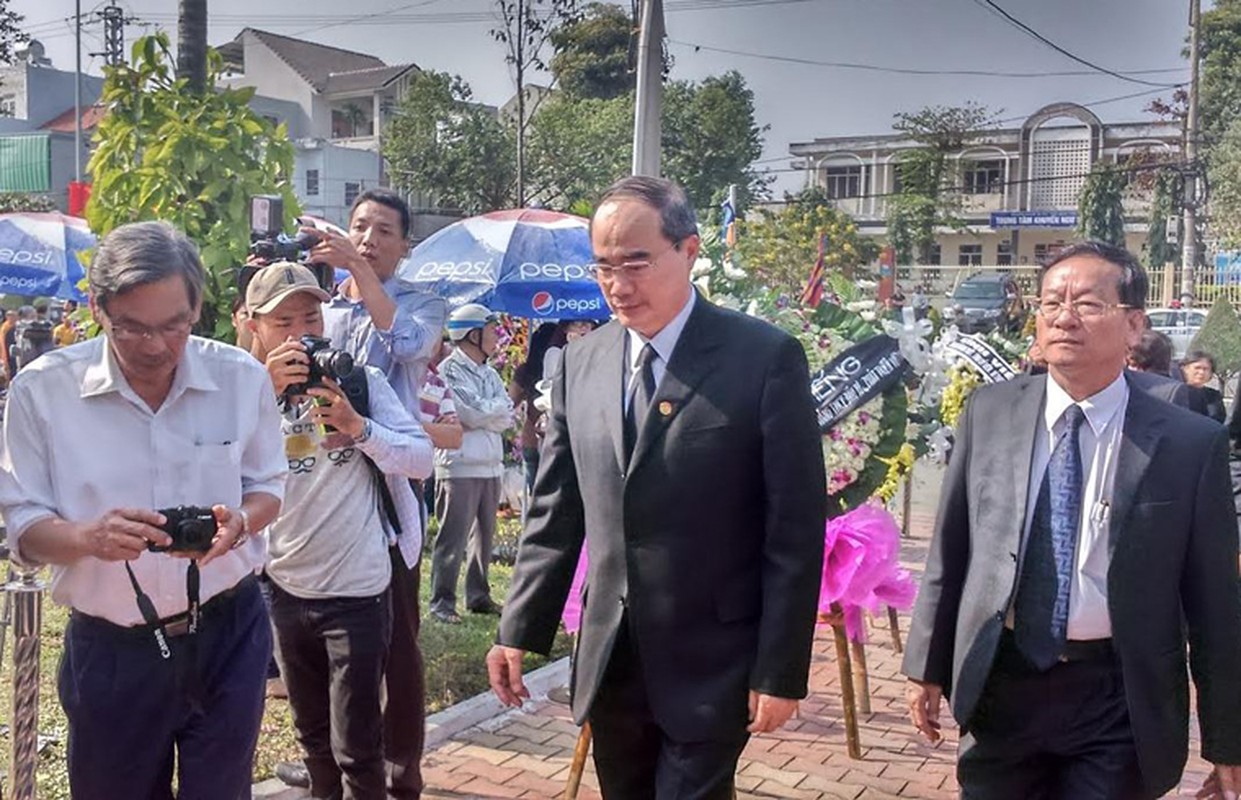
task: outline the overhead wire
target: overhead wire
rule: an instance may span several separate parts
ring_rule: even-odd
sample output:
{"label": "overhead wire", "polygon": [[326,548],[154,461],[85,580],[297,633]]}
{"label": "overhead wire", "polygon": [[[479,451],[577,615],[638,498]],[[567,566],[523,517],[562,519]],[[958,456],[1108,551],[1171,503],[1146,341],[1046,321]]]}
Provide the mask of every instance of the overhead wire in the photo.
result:
{"label": "overhead wire", "polygon": [[1107,68],[1074,54],[1015,17],[993,0],[972,0],[977,4],[992,10],[1012,25],[1043,44],[1070,59],[1100,73],[1108,75],[1124,81],[1163,88],[1176,88],[1172,85],[1155,83]]}

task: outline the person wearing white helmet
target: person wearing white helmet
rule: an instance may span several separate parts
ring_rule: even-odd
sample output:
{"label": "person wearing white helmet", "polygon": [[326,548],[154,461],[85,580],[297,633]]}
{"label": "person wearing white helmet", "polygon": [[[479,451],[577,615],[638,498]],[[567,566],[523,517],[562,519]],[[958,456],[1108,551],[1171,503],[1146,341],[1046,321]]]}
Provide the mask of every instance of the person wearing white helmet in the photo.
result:
{"label": "person wearing white helmet", "polygon": [[445,329],[455,345],[452,353],[440,364],[439,373],[451,391],[464,434],[460,448],[436,450],[436,511],[441,524],[432,555],[431,615],[440,622],[457,623],[461,621],[456,609],[456,588],[462,560],[466,554],[468,538],[469,561],[466,573],[466,607],[474,613],[497,614],[500,606],[491,598],[488,575],[503,469],[503,432],[513,425],[513,405],[498,373],[486,363],[498,351],[498,317],[486,307],[472,302],[451,312]]}

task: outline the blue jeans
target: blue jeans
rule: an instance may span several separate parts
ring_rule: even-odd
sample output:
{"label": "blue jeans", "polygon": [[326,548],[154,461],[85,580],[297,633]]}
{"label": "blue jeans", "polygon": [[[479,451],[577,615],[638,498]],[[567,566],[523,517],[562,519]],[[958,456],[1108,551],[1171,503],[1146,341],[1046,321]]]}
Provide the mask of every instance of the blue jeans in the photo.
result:
{"label": "blue jeans", "polygon": [[313,797],[342,797],[346,800],[383,800],[386,796],[381,696],[392,628],[391,600],[388,590],[376,596],[303,599],[289,594],[272,583],[271,617],[276,641],[276,654],[287,689],[293,718],[310,777]]}
{"label": "blue jeans", "polygon": [[68,721],[68,764],[71,793],[75,800],[171,800],[174,760],[177,767],[178,800],[247,800],[251,797],[252,765],[264,703],[265,671],[271,652],[271,634],[266,612],[256,581],[248,577],[237,589],[204,603],[197,645],[201,706],[191,702],[174,662],[187,654],[186,637],[170,637],[172,660],[163,660],[153,636],[74,612],[65,630],[65,645],[58,676],[59,697]]}

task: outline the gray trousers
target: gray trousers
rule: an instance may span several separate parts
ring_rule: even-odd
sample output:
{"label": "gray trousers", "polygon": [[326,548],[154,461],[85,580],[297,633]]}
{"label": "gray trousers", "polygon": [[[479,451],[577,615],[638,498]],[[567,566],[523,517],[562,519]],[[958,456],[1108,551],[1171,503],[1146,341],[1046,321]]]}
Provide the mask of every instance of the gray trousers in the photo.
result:
{"label": "gray trousers", "polygon": [[436,481],[436,510],[440,525],[432,554],[431,597],[430,608],[431,612],[450,613],[455,611],[457,582],[462,560],[468,552],[469,561],[466,572],[466,606],[473,609],[490,601],[490,588],[488,584],[488,569],[492,553],[501,483],[501,478],[449,478]]}

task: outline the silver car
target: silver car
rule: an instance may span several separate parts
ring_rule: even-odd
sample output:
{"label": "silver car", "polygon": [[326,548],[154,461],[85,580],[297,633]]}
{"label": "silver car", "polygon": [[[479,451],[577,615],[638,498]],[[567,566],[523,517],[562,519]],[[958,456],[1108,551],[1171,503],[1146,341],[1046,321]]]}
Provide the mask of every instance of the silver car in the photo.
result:
{"label": "silver car", "polygon": [[1184,356],[1203,324],[1207,315],[1206,311],[1194,309],[1157,308],[1146,310],[1152,329],[1168,336],[1172,343],[1173,359],[1179,359]]}

